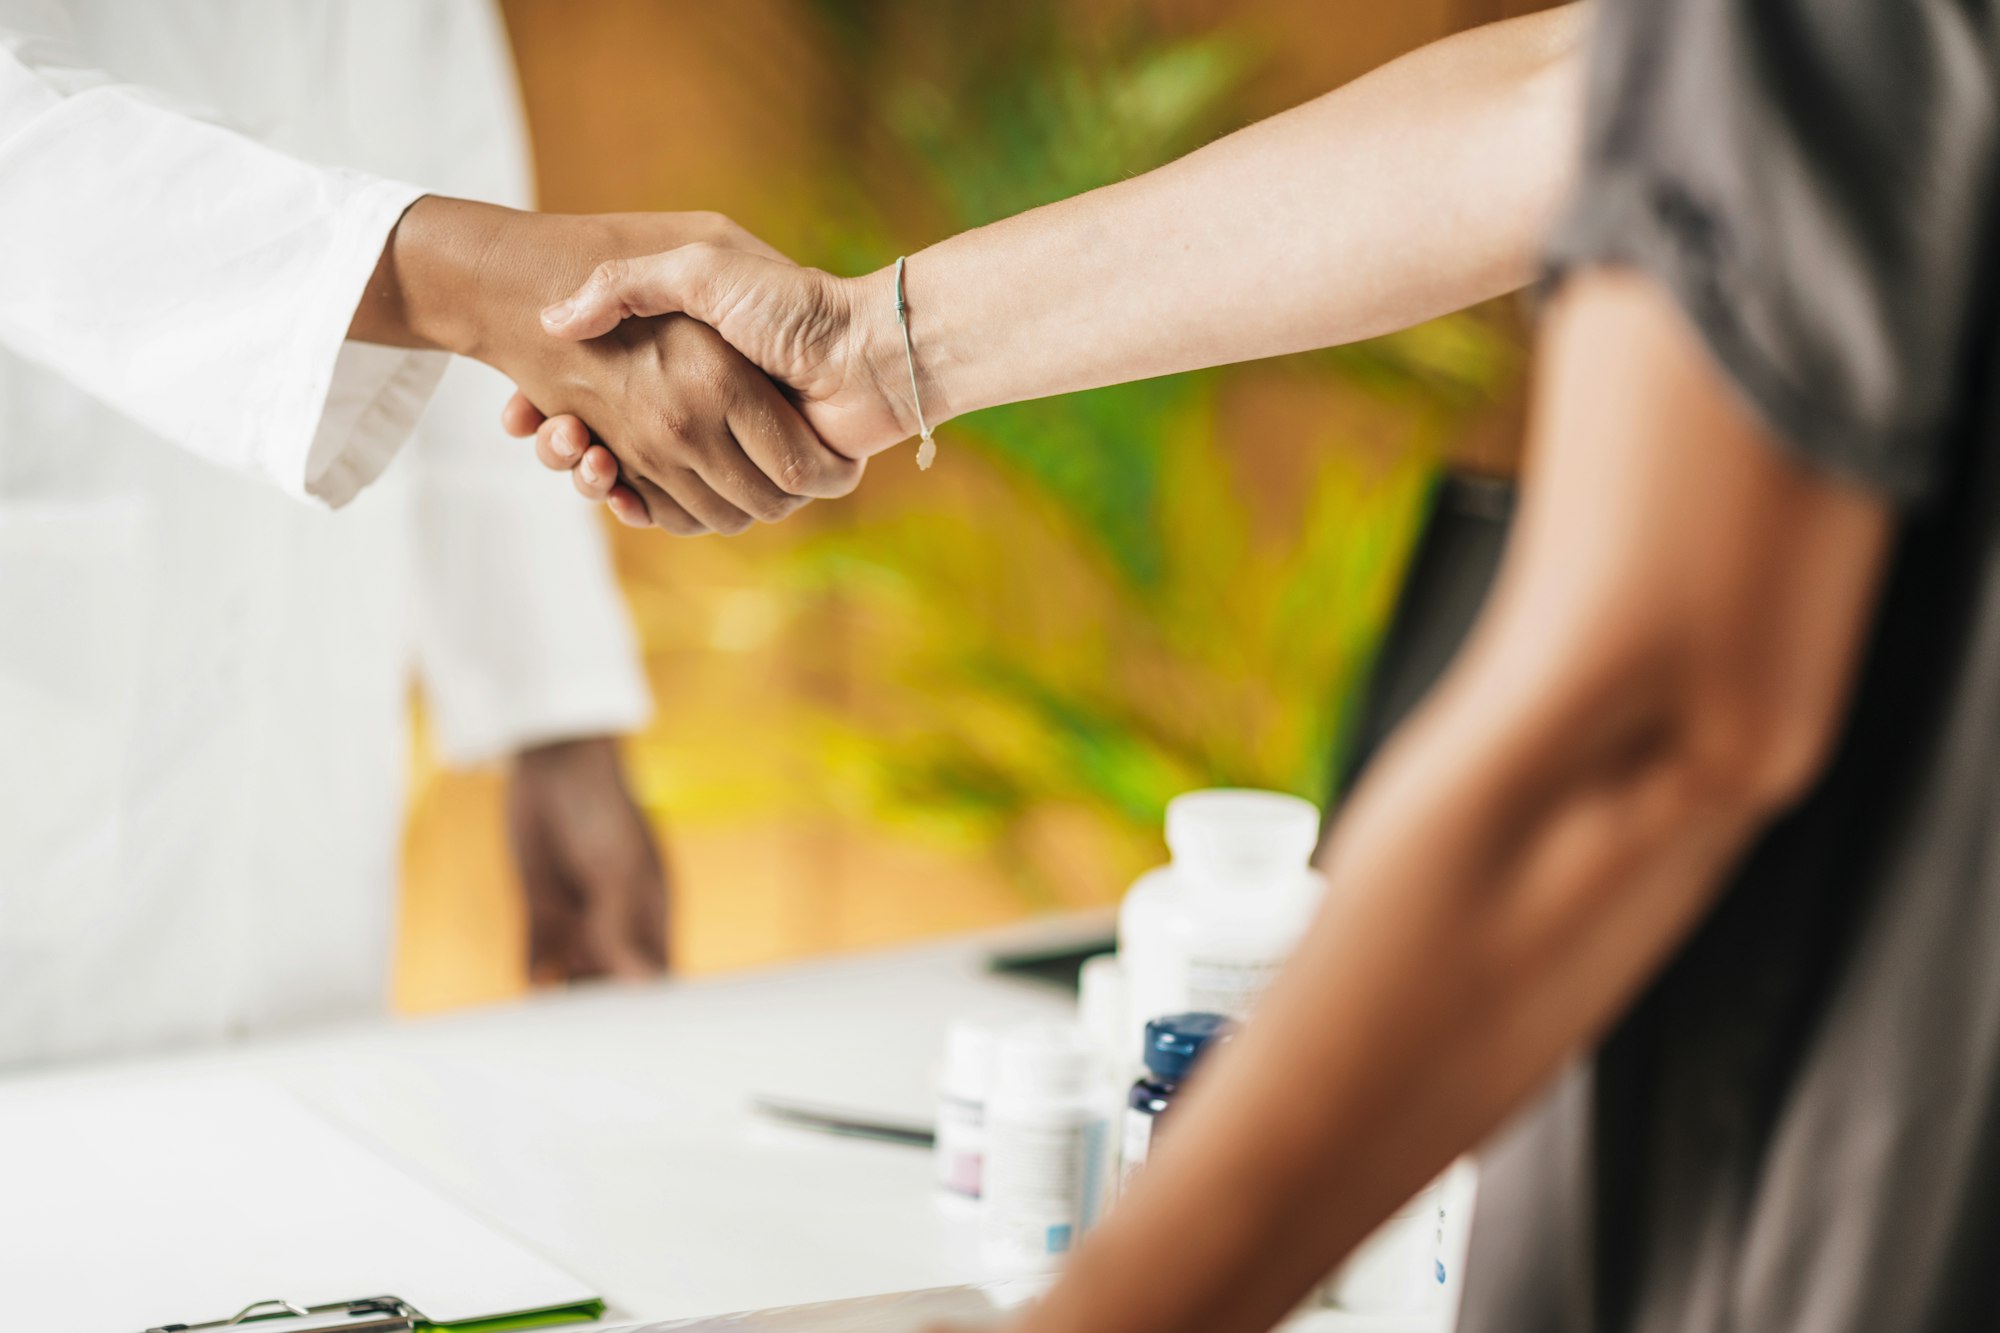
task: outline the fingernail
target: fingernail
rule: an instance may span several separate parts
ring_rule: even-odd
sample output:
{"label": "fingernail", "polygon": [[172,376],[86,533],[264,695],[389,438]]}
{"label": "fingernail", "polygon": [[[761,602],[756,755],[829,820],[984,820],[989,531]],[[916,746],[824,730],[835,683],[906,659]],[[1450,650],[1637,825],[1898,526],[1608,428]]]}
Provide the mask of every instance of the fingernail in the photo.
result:
{"label": "fingernail", "polygon": [[600,459],[594,455],[585,459],[580,469],[587,480],[595,482],[602,478],[604,469]]}
{"label": "fingernail", "polygon": [[570,431],[566,430],[556,430],[553,435],[553,441],[555,450],[562,459],[569,460],[574,460],[579,452],[579,448]]}
{"label": "fingernail", "polygon": [[570,300],[566,299],[546,307],[541,313],[540,318],[545,326],[553,328],[568,323],[574,303]]}

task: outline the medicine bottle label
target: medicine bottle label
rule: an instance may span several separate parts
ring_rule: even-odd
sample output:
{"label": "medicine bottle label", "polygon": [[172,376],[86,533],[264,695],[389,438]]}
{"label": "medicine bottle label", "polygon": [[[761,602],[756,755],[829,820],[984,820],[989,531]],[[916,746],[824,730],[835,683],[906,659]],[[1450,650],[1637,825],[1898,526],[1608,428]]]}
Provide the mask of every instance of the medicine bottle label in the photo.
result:
{"label": "medicine bottle label", "polygon": [[985,1112],[983,1103],[947,1094],[939,1096],[936,1123],[935,1156],[938,1186],[947,1194],[978,1201],[982,1194],[986,1147]]}
{"label": "medicine bottle label", "polygon": [[1283,961],[1274,959],[1248,960],[1194,956],[1189,959],[1187,970],[1187,1009],[1192,1012],[1214,1013],[1240,1020],[1248,1017],[1257,1000],[1279,971]]}
{"label": "medicine bottle label", "polygon": [[1000,1122],[992,1124],[985,1185],[987,1246],[1016,1262],[1037,1262],[1065,1254],[1095,1217],[1104,1138],[1102,1121],[1055,1126]]}

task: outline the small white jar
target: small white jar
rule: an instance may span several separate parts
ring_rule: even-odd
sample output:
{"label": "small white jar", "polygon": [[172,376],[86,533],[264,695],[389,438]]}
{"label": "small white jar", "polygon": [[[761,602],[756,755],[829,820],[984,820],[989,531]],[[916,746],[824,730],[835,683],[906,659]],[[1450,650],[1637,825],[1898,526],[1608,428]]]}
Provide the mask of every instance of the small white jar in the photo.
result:
{"label": "small white jar", "polygon": [[934,1154],[940,1203],[948,1212],[969,1213],[977,1210],[982,1199],[986,1169],[988,1100],[993,1077],[997,1034],[989,1025],[961,1019],[949,1028],[937,1089]]}

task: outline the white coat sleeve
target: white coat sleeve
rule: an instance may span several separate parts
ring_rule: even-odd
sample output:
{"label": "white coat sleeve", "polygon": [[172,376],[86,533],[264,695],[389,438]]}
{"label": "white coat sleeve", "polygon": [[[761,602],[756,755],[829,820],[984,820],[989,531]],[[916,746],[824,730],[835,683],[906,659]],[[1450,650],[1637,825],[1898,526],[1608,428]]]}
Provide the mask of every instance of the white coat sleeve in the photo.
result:
{"label": "white coat sleeve", "polygon": [[445,355],[346,343],[346,330],[390,231],[422,190],[361,173],[314,166],[267,148],[147,89],[118,84],[78,55],[62,5],[54,0],[0,0],[0,344],[60,375],[176,444],[221,465],[265,478],[288,492],[338,506],[379,474],[407,436],[444,367]]}
{"label": "white coat sleeve", "polygon": [[[534,459],[531,444],[506,437],[497,421],[512,385],[485,366],[454,360],[419,427],[408,463],[415,486],[417,662],[437,749],[451,763],[479,763],[539,742],[629,732],[645,725],[651,706],[634,635],[611,564],[599,510],[576,497],[566,477],[545,471]],[[450,32],[426,31],[413,54],[429,73],[418,125],[395,137],[399,146],[419,145],[435,160],[409,163],[408,174],[450,194],[514,206],[531,204],[526,140],[504,36],[490,7],[466,6]]]}

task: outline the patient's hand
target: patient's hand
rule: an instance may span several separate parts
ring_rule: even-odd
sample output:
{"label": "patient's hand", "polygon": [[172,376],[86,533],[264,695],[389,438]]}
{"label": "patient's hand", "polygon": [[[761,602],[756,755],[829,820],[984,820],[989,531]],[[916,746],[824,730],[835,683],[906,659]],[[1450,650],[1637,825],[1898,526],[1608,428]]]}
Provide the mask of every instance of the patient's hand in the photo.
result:
{"label": "patient's hand", "polygon": [[[862,474],[860,461],[826,447],[770,379],[706,325],[685,316],[627,321],[598,338],[574,342],[549,337],[536,318],[541,307],[572,289],[604,261],[698,241],[782,267],[784,259],[729,221],[712,214],[542,215],[429,196],[404,214],[349,333],[361,340],[445,348],[487,362],[509,376],[535,408],[578,418],[623,461],[630,499],[622,515],[682,533],[741,531],[755,521],[777,521],[815,497],[846,495]],[[578,480],[590,492],[594,473],[584,470]]]}

